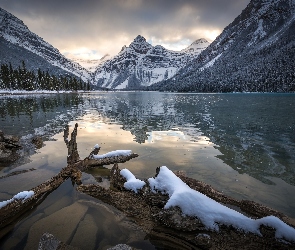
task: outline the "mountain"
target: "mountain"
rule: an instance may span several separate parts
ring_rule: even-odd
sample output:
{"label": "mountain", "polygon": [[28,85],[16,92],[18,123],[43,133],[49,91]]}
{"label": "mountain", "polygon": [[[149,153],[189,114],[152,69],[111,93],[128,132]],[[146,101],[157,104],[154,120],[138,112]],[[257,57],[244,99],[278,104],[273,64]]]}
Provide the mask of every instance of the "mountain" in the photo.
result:
{"label": "mountain", "polygon": [[280,92],[284,92],[295,91],[295,10],[295,0],[251,0],[249,4],[235,20],[225,28],[221,34],[195,59],[181,70],[175,78],[153,85],[150,89],[155,90],[182,91],[217,92],[239,91]]}
{"label": "mountain", "polygon": [[173,51],[165,49],[164,47],[159,45],[153,46],[147,42],[143,36],[138,35],[129,46],[123,46],[120,52],[115,56],[99,65],[94,73],[94,81],[98,86],[116,89],[135,89],[151,85],[155,83],[172,77],[182,68],[206,48],[210,44],[204,39],[199,39],[187,48],[181,51]]}
{"label": "mountain", "polygon": [[30,70],[36,70],[39,68],[44,71],[48,71],[51,74],[57,75],[72,74],[86,81],[92,78],[89,72],[78,64],[66,58],[55,48],[40,37],[29,30],[27,26],[19,19],[13,15],[1,8],[0,9],[0,63],[11,63],[13,67],[17,67],[21,65],[21,61],[25,61],[26,67]]}
{"label": "mountain", "polygon": [[77,63],[86,69],[90,72],[93,72],[107,60],[111,58],[109,54],[105,54],[101,59],[84,59],[74,58],[70,58],[71,60]]}

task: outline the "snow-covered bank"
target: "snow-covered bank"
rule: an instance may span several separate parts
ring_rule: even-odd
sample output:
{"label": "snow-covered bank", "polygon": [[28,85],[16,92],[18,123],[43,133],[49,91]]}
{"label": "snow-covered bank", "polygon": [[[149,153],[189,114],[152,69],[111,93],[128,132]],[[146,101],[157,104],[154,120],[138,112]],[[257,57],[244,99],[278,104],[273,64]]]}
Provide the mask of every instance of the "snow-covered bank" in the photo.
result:
{"label": "snow-covered bank", "polygon": [[[283,238],[290,241],[295,241],[295,229],[289,226],[278,218],[274,216],[267,216],[260,219],[252,219],[240,213],[221,204],[201,193],[192,189],[186,184],[170,170],[166,167],[162,166],[157,176],[153,178],[148,179],[149,184],[153,193],[158,191],[169,195],[169,199],[163,208],[166,209],[173,207],[179,207],[184,215],[193,216],[197,217],[206,227],[208,230],[219,231],[219,225],[221,224],[229,226],[232,226],[238,230],[241,230],[245,232],[250,232],[261,236],[260,227],[262,225],[268,226],[276,230],[275,234],[276,238]],[[141,180],[136,179],[133,174],[122,170],[120,174],[128,180],[124,185],[125,188],[137,192]]]}
{"label": "snow-covered bank", "polygon": [[64,91],[46,90],[35,90],[31,91],[21,90],[12,90],[0,89],[0,95],[22,95],[39,94],[50,94],[67,93],[84,93],[89,91],[84,91],[80,90],[76,91]]}

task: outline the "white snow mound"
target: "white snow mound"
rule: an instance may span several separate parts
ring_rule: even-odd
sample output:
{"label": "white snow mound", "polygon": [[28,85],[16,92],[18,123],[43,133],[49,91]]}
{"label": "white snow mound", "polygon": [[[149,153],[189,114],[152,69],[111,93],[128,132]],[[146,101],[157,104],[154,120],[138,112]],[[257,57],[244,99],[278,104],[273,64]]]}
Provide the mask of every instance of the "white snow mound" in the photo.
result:
{"label": "white snow mound", "polygon": [[124,186],[126,189],[134,191],[135,193],[139,192],[137,191],[142,188],[145,184],[145,182],[136,178],[128,169],[124,169],[120,171],[120,174],[128,181],[124,183]]}
{"label": "white snow mound", "polygon": [[93,158],[96,159],[100,159],[110,157],[126,156],[128,156],[132,154],[132,151],[130,150],[114,150],[116,151],[112,151],[105,154],[99,155],[93,155]]}
{"label": "white snow mound", "polygon": [[217,202],[203,194],[192,189],[188,186],[170,170],[166,166],[162,166],[157,177],[148,179],[150,185],[153,191],[159,191],[168,194],[170,197],[164,208],[167,209],[176,206],[180,207],[184,215],[193,216],[197,216],[208,229],[218,231],[219,229],[218,224],[231,225],[237,229],[261,235],[259,228],[262,224],[276,229],[276,238],[284,238],[287,240],[295,241],[295,229],[289,226],[278,218],[274,216],[269,216],[259,219],[252,219],[244,215]]}

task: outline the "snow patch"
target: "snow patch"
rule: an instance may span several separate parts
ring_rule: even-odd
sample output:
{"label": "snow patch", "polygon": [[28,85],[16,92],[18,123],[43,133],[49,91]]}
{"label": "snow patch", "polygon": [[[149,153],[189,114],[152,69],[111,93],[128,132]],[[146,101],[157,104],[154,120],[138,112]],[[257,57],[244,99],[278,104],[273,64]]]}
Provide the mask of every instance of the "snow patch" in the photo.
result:
{"label": "snow patch", "polygon": [[184,215],[197,216],[208,229],[218,231],[219,229],[218,224],[223,224],[229,226],[231,225],[237,229],[261,235],[259,228],[262,224],[276,229],[276,238],[284,238],[287,240],[295,241],[295,229],[289,226],[275,216],[269,216],[259,219],[252,219],[215,201],[203,194],[190,188],[170,170],[166,166],[162,166],[158,175],[154,178],[149,178],[148,180],[153,192],[160,191],[164,193],[168,193],[169,197],[170,197],[164,208],[166,209],[177,206],[180,207]]}
{"label": "snow patch", "polygon": [[134,191],[135,193],[139,192],[137,191],[142,188],[145,184],[145,182],[136,178],[128,169],[124,169],[120,171],[120,174],[128,181],[124,183],[124,186],[126,189]]}
{"label": "snow patch", "polygon": [[206,68],[213,66],[216,60],[220,59],[219,58],[222,54],[222,53],[218,55],[217,56],[207,63],[202,67],[201,66],[200,71],[202,71]]}
{"label": "snow patch", "polygon": [[127,78],[127,79],[115,88],[116,89],[125,89],[128,85],[129,78]]}
{"label": "snow patch", "polygon": [[34,191],[22,191],[17,194],[12,198],[8,200],[0,202],[0,208],[2,208],[16,200],[21,200],[25,201],[25,200],[30,198],[34,195]]}
{"label": "snow patch", "polygon": [[132,152],[131,150],[114,150],[116,151],[112,151],[105,154],[99,155],[93,155],[93,158],[96,159],[101,159],[109,157],[114,157],[125,156],[129,156],[133,153]]}

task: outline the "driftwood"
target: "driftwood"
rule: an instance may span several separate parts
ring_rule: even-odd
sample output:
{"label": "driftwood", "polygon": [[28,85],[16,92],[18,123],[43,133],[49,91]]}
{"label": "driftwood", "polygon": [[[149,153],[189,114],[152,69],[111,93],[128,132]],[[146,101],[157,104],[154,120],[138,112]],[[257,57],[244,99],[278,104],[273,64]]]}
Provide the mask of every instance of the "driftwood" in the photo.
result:
{"label": "driftwood", "polygon": [[[220,225],[219,232],[207,230],[201,222],[195,217],[183,216],[181,210],[176,207],[167,209],[163,209],[168,199],[168,195],[151,192],[147,180],[145,187],[137,193],[124,189],[125,178],[120,175],[120,169],[116,163],[111,170],[111,189],[106,189],[98,185],[81,185],[77,187],[78,191],[88,194],[101,200],[115,207],[131,217],[139,225],[144,229],[147,234],[147,238],[152,242],[159,243],[166,249],[256,249],[260,248],[269,249],[295,249],[295,242],[278,241],[274,236],[274,229],[264,226],[260,227],[263,237],[250,233],[246,234],[231,227]],[[204,183],[191,178],[185,177],[180,171],[175,174],[182,179],[185,183],[193,189],[199,191],[215,200],[233,208],[234,207],[248,216],[254,218],[259,218],[270,215],[277,216],[286,223],[294,227],[295,221],[279,212],[266,207],[254,202],[246,201],[239,201],[229,197],[215,190],[210,186]]]}
{"label": "driftwood", "polygon": [[[264,226],[260,228],[263,237],[250,233],[246,234],[231,227],[219,225],[220,232],[208,231],[197,217],[183,216],[181,210],[176,207],[167,209],[163,209],[169,197],[164,194],[151,192],[147,180],[145,186],[137,194],[124,188],[125,178],[120,175],[119,163],[125,162],[139,155],[133,154],[126,156],[110,157],[96,160],[93,156],[98,154],[100,148],[96,147],[85,159],[80,160],[76,141],[78,124],[76,124],[69,140],[69,127],[67,126],[64,131],[64,140],[68,149],[67,166],[49,180],[33,188],[34,194],[31,198],[24,200],[15,200],[4,207],[0,209],[0,237],[11,229],[18,220],[32,211],[54,190],[60,186],[66,179],[70,178],[78,185],[77,190],[92,196],[115,207],[133,219],[147,234],[146,238],[152,243],[166,249],[256,249],[260,248],[269,249],[295,249],[294,242],[279,241],[274,238],[274,229]],[[260,218],[268,215],[272,215],[276,216],[291,226],[295,226],[294,220],[276,211],[251,201],[239,201],[231,198],[215,190],[210,186],[202,182],[186,177],[181,171],[175,174],[190,187],[229,207],[238,209],[252,218]],[[107,189],[97,185],[83,185],[81,182],[81,173],[89,168],[110,164],[115,164],[110,172],[111,188]]]}
{"label": "driftwood", "polygon": [[[69,133],[69,126],[66,126],[64,133],[64,140],[68,148],[67,166],[62,169],[59,173],[47,181],[31,189],[35,194],[31,197],[24,200],[20,199],[16,199],[9,203],[5,206],[0,209],[0,229],[3,233],[0,236],[6,232],[9,231],[22,215],[33,209],[41,203],[46,197],[48,195],[62,184],[66,179],[71,178],[74,183],[81,184],[81,180],[82,172],[80,172],[92,167],[113,164],[119,162],[125,162],[129,160],[138,156],[137,154],[132,154],[128,156],[112,157],[108,157],[100,159],[93,159],[92,155],[98,153],[99,149],[94,149],[90,154],[90,155],[83,160],[80,160],[77,148],[77,143],[76,141],[78,124],[75,124],[74,130],[71,134],[70,142],[68,139]],[[7,229],[3,229],[8,226],[10,227]]]}

